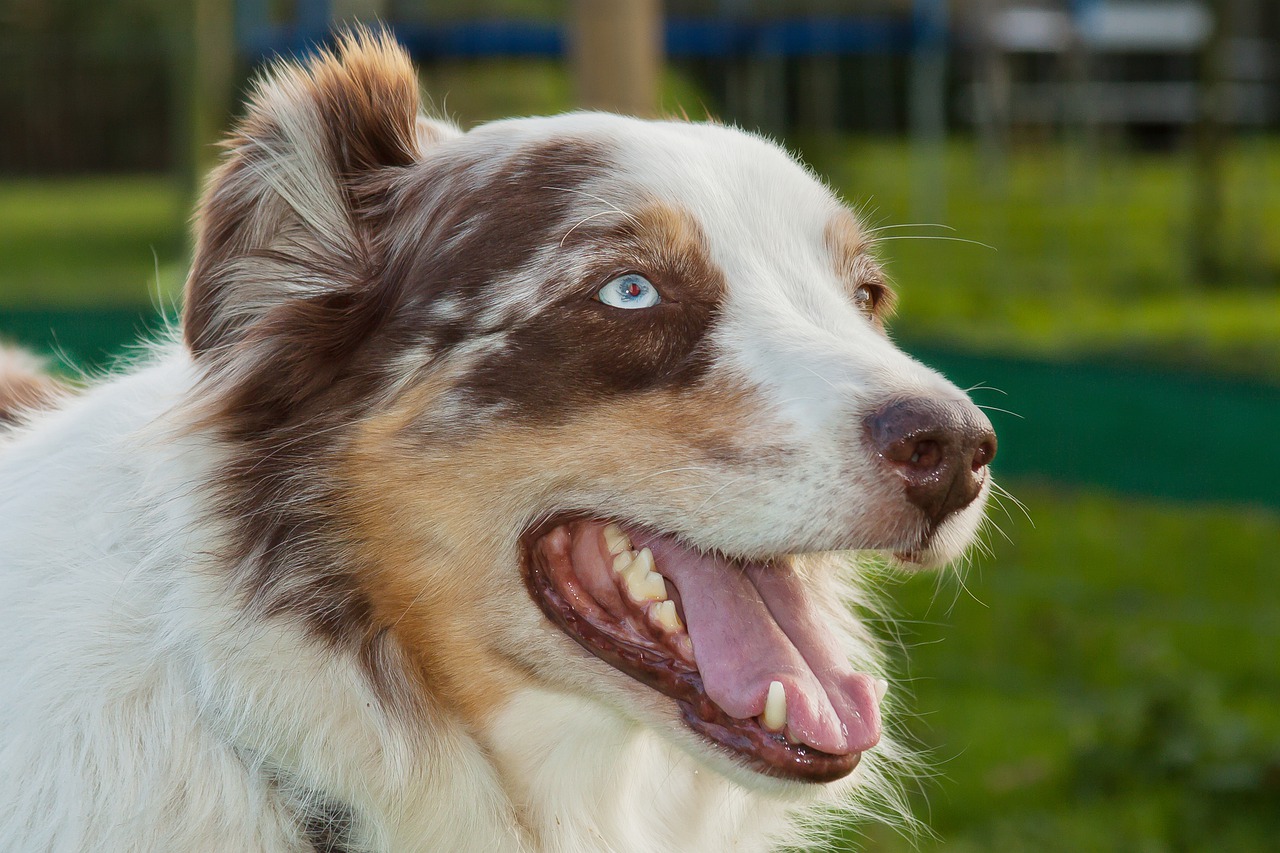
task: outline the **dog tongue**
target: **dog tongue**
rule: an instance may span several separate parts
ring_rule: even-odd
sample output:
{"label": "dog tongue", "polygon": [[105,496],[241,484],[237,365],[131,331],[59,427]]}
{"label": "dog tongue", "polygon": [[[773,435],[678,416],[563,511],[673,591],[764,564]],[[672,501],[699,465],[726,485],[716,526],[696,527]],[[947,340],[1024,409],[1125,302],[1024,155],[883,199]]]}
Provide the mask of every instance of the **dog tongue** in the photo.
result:
{"label": "dog tongue", "polygon": [[669,538],[637,531],[632,536],[637,548],[650,547],[659,571],[676,586],[706,693],[712,701],[733,718],[746,719],[761,716],[771,681],[781,681],[786,692],[788,727],[792,736],[815,748],[835,755],[868,750],[880,740],[880,718],[874,684],[870,676],[851,670],[837,641],[821,629],[823,622],[804,585],[789,565],[740,564],[692,551]]}

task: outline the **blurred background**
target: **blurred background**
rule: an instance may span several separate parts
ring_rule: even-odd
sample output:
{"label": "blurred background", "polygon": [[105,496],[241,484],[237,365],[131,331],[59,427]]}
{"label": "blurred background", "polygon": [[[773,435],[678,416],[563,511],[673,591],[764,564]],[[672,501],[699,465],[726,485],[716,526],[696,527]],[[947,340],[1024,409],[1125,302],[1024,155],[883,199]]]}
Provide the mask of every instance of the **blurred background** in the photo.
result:
{"label": "blurred background", "polygon": [[416,57],[432,108],[467,126],[496,117],[598,107],[645,115],[717,117],[783,141],[879,229],[882,253],[903,295],[893,334],[906,349],[946,372],[989,409],[1002,439],[996,470],[1005,488],[982,546],[964,573],[892,578],[887,594],[898,698],[932,771],[909,786],[914,809],[933,834],[911,838],[879,825],[848,825],[837,847],[884,851],[1255,851],[1280,849],[1280,121],[1280,5],[1271,0],[586,0],[0,0],[0,335],[42,350],[68,371],[100,368],[176,310],[189,253],[187,222],[201,176],[254,71],[273,54],[305,54],[343,20],[387,21]]}

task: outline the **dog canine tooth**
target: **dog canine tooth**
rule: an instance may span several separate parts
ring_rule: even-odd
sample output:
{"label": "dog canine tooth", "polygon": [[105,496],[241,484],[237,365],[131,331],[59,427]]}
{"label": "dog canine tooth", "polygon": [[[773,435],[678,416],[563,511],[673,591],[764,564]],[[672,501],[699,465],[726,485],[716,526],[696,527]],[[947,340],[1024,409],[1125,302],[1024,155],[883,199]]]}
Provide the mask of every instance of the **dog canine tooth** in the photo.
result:
{"label": "dog canine tooth", "polygon": [[777,732],[783,730],[787,721],[786,695],[784,687],[780,681],[774,680],[770,684],[763,714],[761,719],[764,726],[768,731]]}
{"label": "dog canine tooth", "polygon": [[660,602],[653,608],[652,613],[655,620],[662,628],[673,633],[683,630],[684,626],[677,613],[674,601],[668,599]]}
{"label": "dog canine tooth", "polygon": [[877,702],[883,701],[889,686],[888,681],[882,678],[877,678],[874,682],[874,689]]}
{"label": "dog canine tooth", "polygon": [[634,552],[628,551],[624,551],[615,555],[612,566],[614,573],[625,573],[634,560],[636,556]]}
{"label": "dog canine tooth", "polygon": [[602,532],[605,542],[610,554],[616,556],[628,551],[632,550],[632,544],[629,538],[616,523],[610,523],[604,527]]}

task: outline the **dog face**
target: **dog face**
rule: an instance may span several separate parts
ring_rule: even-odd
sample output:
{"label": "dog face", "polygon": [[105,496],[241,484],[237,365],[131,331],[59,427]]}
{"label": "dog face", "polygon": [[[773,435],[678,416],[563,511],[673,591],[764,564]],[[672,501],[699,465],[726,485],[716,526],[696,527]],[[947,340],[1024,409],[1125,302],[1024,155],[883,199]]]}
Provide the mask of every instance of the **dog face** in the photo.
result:
{"label": "dog face", "polygon": [[844,777],[880,737],[877,684],[847,663],[859,630],[840,609],[837,574],[825,552],[875,548],[925,566],[955,558],[974,536],[988,489],[994,437],[986,420],[949,382],[897,350],[882,327],[892,297],[859,222],[821,184],[774,145],[730,128],[586,114],[496,122],[467,133],[418,117],[415,81],[404,57],[386,41],[358,35],[306,69],[284,68],[264,84],[204,199],[185,319],[186,340],[206,371],[207,416],[233,450],[217,499],[229,529],[228,569],[239,575],[253,607],[306,620],[319,634],[360,654],[391,703],[410,713],[457,713],[478,729],[521,688],[537,685],[586,697],[659,731],[725,771],[818,782]]}

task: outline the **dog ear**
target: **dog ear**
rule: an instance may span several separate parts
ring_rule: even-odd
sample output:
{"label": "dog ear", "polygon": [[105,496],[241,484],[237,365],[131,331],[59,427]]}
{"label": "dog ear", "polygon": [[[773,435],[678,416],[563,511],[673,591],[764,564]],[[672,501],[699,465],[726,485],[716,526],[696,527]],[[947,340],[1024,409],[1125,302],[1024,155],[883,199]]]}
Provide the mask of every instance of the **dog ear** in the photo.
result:
{"label": "dog ear", "polygon": [[321,301],[340,303],[348,320],[377,263],[364,214],[370,203],[368,188],[379,176],[414,165],[432,147],[462,134],[455,126],[420,115],[417,78],[407,55],[387,34],[361,28],[341,35],[334,50],[322,52],[304,64],[281,63],[258,83],[245,116],[225,143],[224,160],[212,174],[197,212],[195,257],[186,288],[183,323],[186,343],[198,357],[209,351],[226,351],[262,327],[281,328],[279,313],[291,302],[311,301],[309,316],[323,315]]}

